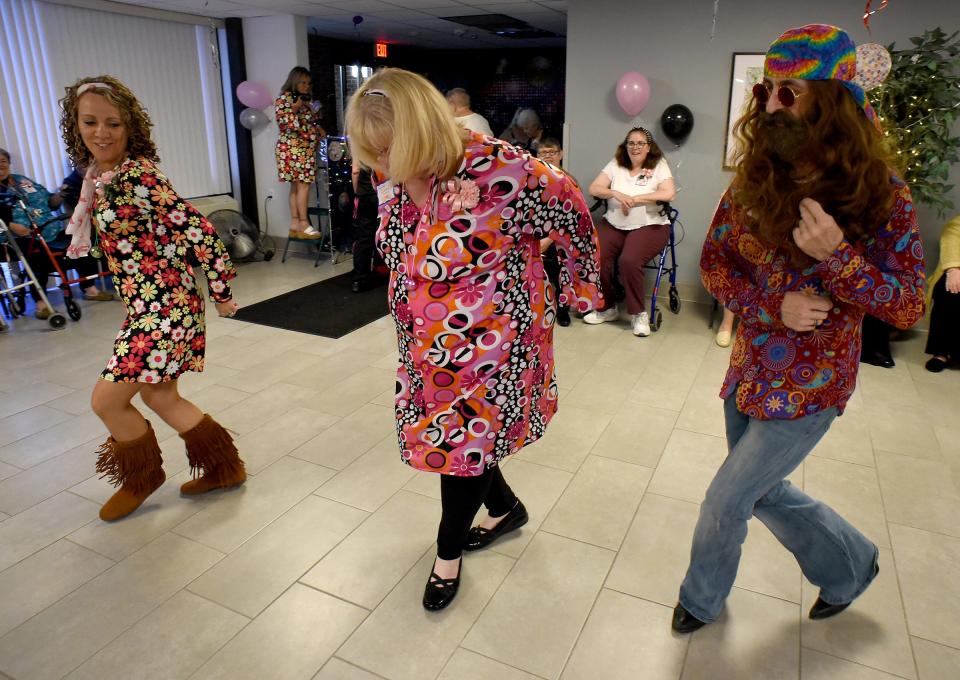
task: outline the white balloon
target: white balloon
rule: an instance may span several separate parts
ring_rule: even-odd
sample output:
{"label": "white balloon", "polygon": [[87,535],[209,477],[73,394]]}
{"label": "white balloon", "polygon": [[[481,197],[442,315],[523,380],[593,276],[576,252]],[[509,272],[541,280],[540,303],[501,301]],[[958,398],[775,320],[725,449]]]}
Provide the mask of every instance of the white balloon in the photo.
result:
{"label": "white balloon", "polygon": [[239,121],[242,126],[249,130],[254,131],[266,126],[269,122],[269,118],[260,110],[252,108],[247,108],[242,111],[239,116]]}

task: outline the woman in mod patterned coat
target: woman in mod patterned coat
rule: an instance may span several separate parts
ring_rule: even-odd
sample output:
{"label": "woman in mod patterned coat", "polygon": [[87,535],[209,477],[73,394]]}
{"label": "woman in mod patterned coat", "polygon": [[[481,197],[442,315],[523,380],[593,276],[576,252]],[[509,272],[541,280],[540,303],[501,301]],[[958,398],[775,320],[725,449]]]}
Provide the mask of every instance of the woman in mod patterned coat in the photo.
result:
{"label": "woman in mod patterned coat", "polygon": [[194,266],[200,266],[220,316],[233,316],[238,308],[228,284],[236,273],[213,226],[185,200],[179,197],[155,164],[159,157],[150,136],[151,120],[132,92],[114,77],[102,76],[82,79],[67,89],[62,105],[61,132],[74,165],[88,167],[78,203],[67,231],[72,237],[67,257],[79,257],[102,250],[127,311],[112,354],[93,392],[92,407],[111,433],[101,449],[96,468],[120,488],[99,511],[102,520],[115,520],[130,514],[165,481],[160,450],[153,428],[130,402],[136,394],[185,440],[191,468],[202,476],[182,485],[181,492],[189,495],[242,484],[246,478],[243,464],[228,432],[178,393],[177,381],[183,373],[203,370],[205,342],[204,302],[194,280]]}
{"label": "woman in mod patterned coat", "polygon": [[[542,436],[558,405],[552,339],[558,293],[560,304],[575,304],[583,312],[600,302],[596,238],[587,205],[573,178],[507,143],[466,132],[457,126],[442,95],[423,77],[398,69],[385,69],[366,82],[351,99],[346,119],[355,157],[376,171],[380,219],[376,243],[391,271],[388,296],[399,339],[400,365],[397,372],[396,416],[402,459],[414,468],[441,474],[442,515],[438,535],[438,555],[424,593],[423,606],[432,611],[447,606],[459,587],[461,551],[478,549],[527,522],[527,512],[506,483],[497,463]],[[547,283],[538,247],[542,238],[552,238],[561,256],[560,292]],[[476,527],[469,526],[482,503],[490,514]]]}

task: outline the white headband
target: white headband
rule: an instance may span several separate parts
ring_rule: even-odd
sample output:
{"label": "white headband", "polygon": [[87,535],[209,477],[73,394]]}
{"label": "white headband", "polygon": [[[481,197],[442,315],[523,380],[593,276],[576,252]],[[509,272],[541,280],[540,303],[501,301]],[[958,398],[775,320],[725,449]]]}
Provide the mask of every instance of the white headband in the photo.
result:
{"label": "white headband", "polygon": [[92,89],[104,89],[108,90],[112,92],[113,88],[109,85],[101,82],[90,82],[82,84],[78,87],[77,94],[78,97],[83,94]]}
{"label": "white headband", "polygon": [[363,96],[382,96],[389,99],[388,93],[384,91],[379,89],[370,89],[365,92]]}

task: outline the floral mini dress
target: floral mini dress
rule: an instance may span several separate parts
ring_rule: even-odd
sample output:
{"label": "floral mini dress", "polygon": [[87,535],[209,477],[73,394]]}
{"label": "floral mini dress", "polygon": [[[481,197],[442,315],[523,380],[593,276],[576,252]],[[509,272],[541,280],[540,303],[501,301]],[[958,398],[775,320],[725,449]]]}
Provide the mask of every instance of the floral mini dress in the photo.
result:
{"label": "floral mini dress", "polygon": [[275,100],[275,112],[279,133],[276,149],[276,159],[279,181],[310,183],[314,182],[316,177],[316,156],[322,132],[317,111],[308,105],[303,105],[297,112],[293,108],[295,101],[293,93],[285,92]]}
{"label": "floral mini dress", "polygon": [[166,178],[150,160],[141,158],[124,161],[109,184],[98,188],[93,220],[116,287],[126,307],[127,314],[114,344],[114,350],[100,379],[116,382],[160,383],[175,380],[185,371],[203,371],[205,344],[204,301],[194,278],[194,267],[198,265],[204,273],[211,298],[216,302],[224,302],[232,298],[229,281],[237,275],[224,246],[212,224],[187,201],[177,195]]}

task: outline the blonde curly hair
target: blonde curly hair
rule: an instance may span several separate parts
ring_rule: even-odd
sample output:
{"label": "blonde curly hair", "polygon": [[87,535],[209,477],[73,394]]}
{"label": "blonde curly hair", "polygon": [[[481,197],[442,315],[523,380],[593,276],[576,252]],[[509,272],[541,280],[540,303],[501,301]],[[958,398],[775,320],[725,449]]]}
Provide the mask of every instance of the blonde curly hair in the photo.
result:
{"label": "blonde curly hair", "polygon": [[153,124],[147,111],[129,88],[116,78],[108,75],[83,78],[65,88],[65,95],[60,101],[61,113],[60,124],[62,136],[69,156],[75,168],[88,165],[94,158],[82,140],[78,123],[78,91],[81,86],[88,83],[102,84],[107,87],[96,86],[86,90],[84,94],[91,92],[102,96],[118,108],[128,134],[128,155],[132,158],[144,158],[156,163],[160,161],[156,146],[151,137],[151,129]]}

